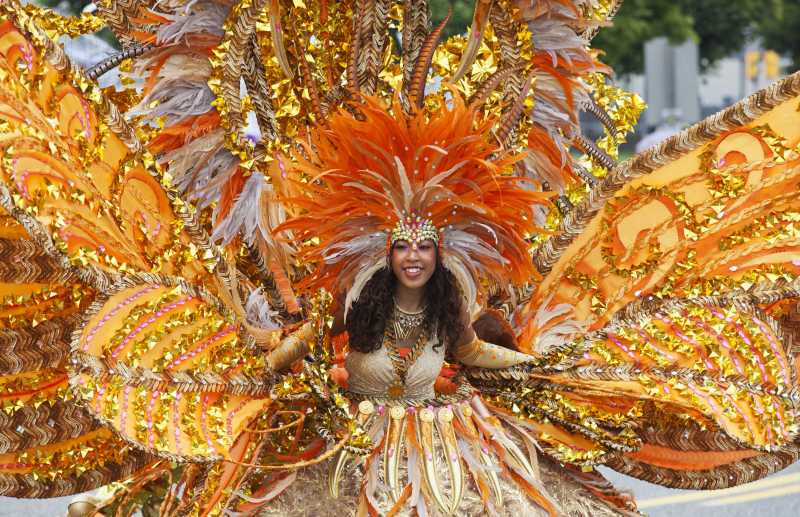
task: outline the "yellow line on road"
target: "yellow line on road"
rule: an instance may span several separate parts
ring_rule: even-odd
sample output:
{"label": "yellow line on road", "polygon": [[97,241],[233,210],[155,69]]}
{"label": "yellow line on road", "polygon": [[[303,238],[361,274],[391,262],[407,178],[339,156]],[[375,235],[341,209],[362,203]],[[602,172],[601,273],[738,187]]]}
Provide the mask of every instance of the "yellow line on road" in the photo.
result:
{"label": "yellow line on road", "polygon": [[769,490],[747,493],[735,496],[717,499],[703,503],[702,506],[720,506],[738,504],[787,495],[800,493],[800,484],[792,484],[792,485],[774,488]]}
{"label": "yellow line on road", "polygon": [[659,497],[638,501],[638,507],[642,509],[673,504],[678,504],[713,499],[759,490],[766,488],[780,486],[800,482],[800,473],[794,473],[785,475],[773,477],[730,488],[717,490],[709,490],[686,493],[672,496]]}

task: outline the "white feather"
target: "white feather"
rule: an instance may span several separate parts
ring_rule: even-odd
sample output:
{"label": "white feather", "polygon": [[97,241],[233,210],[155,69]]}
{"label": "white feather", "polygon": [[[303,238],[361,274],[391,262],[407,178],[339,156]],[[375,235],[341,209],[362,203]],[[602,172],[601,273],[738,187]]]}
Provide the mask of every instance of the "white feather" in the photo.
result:
{"label": "white feather", "polygon": [[378,466],[379,462],[376,457],[370,464],[367,472],[365,473],[366,477],[366,485],[364,488],[367,499],[374,508],[380,508],[380,504],[374,495],[377,490],[378,474]]}
{"label": "white feather", "polygon": [[454,275],[460,286],[470,312],[472,312],[472,308],[477,302],[477,287],[474,279],[465,266],[463,261],[455,259],[452,255],[449,254],[442,259],[443,265]]}
{"label": "white feather", "polygon": [[213,1],[203,1],[201,2],[192,2],[175,14],[161,14],[166,18],[172,21],[157,32],[157,41],[158,45],[170,44],[182,42],[191,33],[203,33],[221,36],[223,32],[223,25],[229,11],[229,7]]}
{"label": "white feather", "polygon": [[[230,211],[222,221],[216,221],[217,225],[211,237],[215,241],[221,240],[223,244],[227,244],[240,232],[247,243],[252,245],[258,236],[270,238],[270,229],[262,227],[261,206],[262,208],[261,198],[271,187],[266,181],[262,173],[256,171],[248,179]],[[217,210],[215,210],[215,220],[217,215]]]}
{"label": "white feather", "polygon": [[394,156],[394,160],[399,181],[402,191],[402,198],[404,202],[403,207],[403,211],[407,213],[410,208],[409,204],[413,196],[413,191],[404,165],[398,156]]}
{"label": "white feather", "polygon": [[419,457],[417,450],[413,447],[408,447],[407,470],[410,485],[411,483],[412,491],[409,500],[409,506],[414,507],[417,505],[420,497],[421,489],[421,477],[419,465]]}
{"label": "white feather", "polygon": [[272,310],[260,286],[249,294],[245,304],[245,310],[247,321],[254,326],[268,330],[276,330],[281,327],[274,318],[279,313]]}
{"label": "white feather", "polygon": [[574,312],[574,307],[566,302],[550,307],[553,295],[549,295],[538,308],[534,316],[533,321],[536,332],[533,344],[534,350],[543,354],[552,348],[569,342],[578,334],[585,332],[588,324],[568,317],[562,321],[555,322]]}

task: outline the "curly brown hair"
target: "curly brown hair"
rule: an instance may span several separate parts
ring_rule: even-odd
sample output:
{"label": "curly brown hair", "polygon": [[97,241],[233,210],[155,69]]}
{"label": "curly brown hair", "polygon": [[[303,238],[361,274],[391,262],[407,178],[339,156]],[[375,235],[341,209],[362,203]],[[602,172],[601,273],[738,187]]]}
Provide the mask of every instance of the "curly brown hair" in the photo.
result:
{"label": "curly brown hair", "polygon": [[[394,307],[394,293],[397,280],[388,265],[372,276],[349,311],[345,325],[349,335],[349,348],[365,353],[376,351],[381,347],[386,324],[392,314]],[[433,274],[425,286],[424,305],[427,307],[425,325],[428,329],[437,328],[438,347],[445,343],[446,356],[450,356],[465,328],[464,320],[461,316],[465,310],[463,297],[453,274],[443,266],[437,253],[437,263]]]}

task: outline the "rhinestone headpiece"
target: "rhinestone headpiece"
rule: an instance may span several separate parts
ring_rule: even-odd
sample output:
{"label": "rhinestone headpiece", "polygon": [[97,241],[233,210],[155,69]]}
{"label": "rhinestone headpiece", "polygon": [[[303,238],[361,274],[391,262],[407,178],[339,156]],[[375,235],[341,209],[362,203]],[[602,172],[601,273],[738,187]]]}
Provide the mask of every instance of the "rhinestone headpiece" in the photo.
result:
{"label": "rhinestone headpiece", "polygon": [[437,246],[439,242],[439,232],[430,219],[423,218],[416,214],[406,216],[398,221],[392,232],[390,245],[394,245],[398,240],[404,240],[410,243],[412,247],[416,248],[419,243],[430,238]]}

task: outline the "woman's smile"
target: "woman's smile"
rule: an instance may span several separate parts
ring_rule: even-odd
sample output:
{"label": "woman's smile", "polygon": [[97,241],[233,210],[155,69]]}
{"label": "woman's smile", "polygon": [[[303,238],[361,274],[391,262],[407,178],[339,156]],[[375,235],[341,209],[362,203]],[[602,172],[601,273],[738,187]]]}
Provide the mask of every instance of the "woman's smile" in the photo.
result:
{"label": "woman's smile", "polygon": [[416,265],[409,266],[403,267],[403,271],[406,276],[410,278],[415,278],[422,274],[423,270],[422,266]]}

